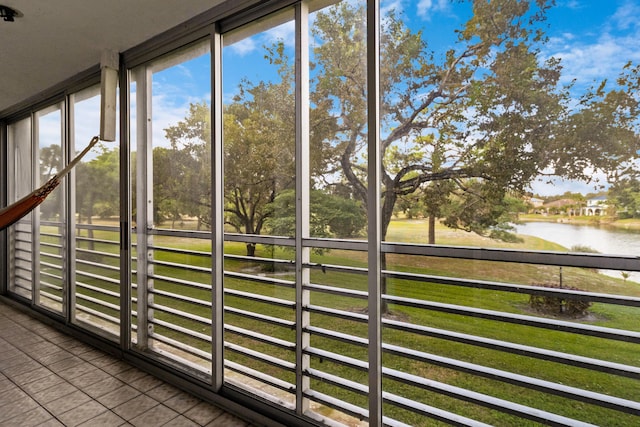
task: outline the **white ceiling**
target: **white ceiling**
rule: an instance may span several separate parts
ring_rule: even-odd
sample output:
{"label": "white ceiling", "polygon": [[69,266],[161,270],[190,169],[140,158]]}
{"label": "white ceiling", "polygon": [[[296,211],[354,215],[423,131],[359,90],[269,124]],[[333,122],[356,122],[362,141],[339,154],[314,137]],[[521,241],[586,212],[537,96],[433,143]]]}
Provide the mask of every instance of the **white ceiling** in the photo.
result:
{"label": "white ceiling", "polygon": [[16,18],[14,22],[6,22],[0,19],[0,112],[90,68],[100,63],[101,55],[104,50],[123,52],[223,2],[225,0],[0,0],[0,4],[17,10],[24,16]]}

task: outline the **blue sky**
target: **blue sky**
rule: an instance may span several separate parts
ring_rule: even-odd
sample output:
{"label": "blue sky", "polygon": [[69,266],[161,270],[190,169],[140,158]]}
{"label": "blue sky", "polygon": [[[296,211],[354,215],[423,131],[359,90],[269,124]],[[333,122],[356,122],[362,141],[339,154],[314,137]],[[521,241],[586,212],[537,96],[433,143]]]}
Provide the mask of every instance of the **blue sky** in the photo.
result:
{"label": "blue sky", "polygon": [[[640,0],[557,0],[556,5],[549,11],[546,32],[550,39],[541,52],[542,56],[561,58],[563,66],[563,82],[567,83],[574,79],[579,90],[605,78],[612,82],[627,61],[640,62]],[[162,129],[184,118],[190,102],[211,101],[209,55],[204,55],[154,75],[154,134],[160,139],[163,135]],[[431,48],[441,53],[454,44],[456,30],[471,16],[469,3],[462,4],[448,0],[381,0],[383,14],[389,7],[401,11],[412,30],[422,29]],[[245,77],[255,81],[266,78],[275,71],[265,61],[263,47],[277,40],[283,40],[292,47],[294,25],[290,22],[258,34],[227,47],[223,50],[225,100],[229,100],[237,90],[238,82]],[[559,194],[567,190],[587,193],[595,190],[593,184],[557,181],[554,186],[534,182],[533,191],[542,195]]]}

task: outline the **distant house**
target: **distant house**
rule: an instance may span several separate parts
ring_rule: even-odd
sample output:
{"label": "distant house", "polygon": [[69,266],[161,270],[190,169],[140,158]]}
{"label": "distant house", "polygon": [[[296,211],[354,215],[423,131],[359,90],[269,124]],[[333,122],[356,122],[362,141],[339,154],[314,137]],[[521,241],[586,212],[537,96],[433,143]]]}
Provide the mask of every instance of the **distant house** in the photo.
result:
{"label": "distant house", "polygon": [[606,215],[607,211],[609,207],[608,202],[606,196],[600,196],[587,200],[586,206],[581,208],[581,215],[590,216],[601,216]]}
{"label": "distant house", "polygon": [[530,197],[526,199],[527,204],[528,203],[535,209],[542,207],[544,204],[544,200],[542,199],[537,198],[533,197]]}
{"label": "distant house", "polygon": [[571,216],[577,214],[579,209],[577,206],[579,202],[575,200],[571,199],[560,199],[543,204],[542,209],[548,214],[558,214],[563,213]]}

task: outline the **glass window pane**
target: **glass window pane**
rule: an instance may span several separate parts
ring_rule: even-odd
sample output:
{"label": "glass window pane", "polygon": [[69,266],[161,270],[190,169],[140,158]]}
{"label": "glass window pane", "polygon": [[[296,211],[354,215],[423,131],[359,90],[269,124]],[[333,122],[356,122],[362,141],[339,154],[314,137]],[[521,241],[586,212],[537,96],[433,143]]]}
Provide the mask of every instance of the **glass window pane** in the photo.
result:
{"label": "glass window pane", "polygon": [[[267,335],[293,343],[296,333],[288,326],[294,319],[295,281],[293,237],[296,229],[295,156],[295,54],[293,10],[288,9],[224,35],[222,61],[224,117],[223,122],[225,230],[228,234],[225,243],[225,326],[229,328],[224,340],[228,345],[225,355],[225,380],[248,389],[261,388],[261,392],[293,404],[296,394],[279,390],[271,384],[283,382],[295,385],[295,374],[283,367],[295,361],[295,351],[261,340],[259,335]],[[257,235],[287,237],[280,246],[261,239]],[[276,319],[274,323],[260,321],[261,315]],[[267,363],[268,358],[278,359],[276,364]],[[253,372],[262,372],[265,376],[255,377]],[[252,313],[245,317],[242,312]]]}
{"label": "glass window pane", "polygon": [[183,366],[208,374],[211,369],[211,242],[210,237],[211,205],[211,60],[209,40],[204,40],[132,70],[129,91],[132,97],[132,165],[136,234],[133,238],[135,257],[132,261],[135,269],[133,290],[136,330],[132,338],[138,348],[155,351],[180,362]]}
{"label": "glass window pane", "polygon": [[[542,2],[477,1],[471,2],[383,2],[381,25],[381,133],[383,153],[382,212],[384,241],[401,243],[387,246],[383,267],[389,272],[382,279],[386,322],[383,329],[384,342],[399,351],[385,352],[383,365],[397,375],[385,375],[384,391],[455,415],[493,424],[521,425],[522,418],[506,409],[492,411],[456,396],[427,391],[416,382],[408,384],[405,378],[415,374],[442,387],[458,387],[593,424],[632,424],[631,415],[595,404],[579,404],[566,397],[549,398],[549,392],[560,384],[638,402],[638,383],[620,372],[610,377],[598,367],[576,367],[576,358],[591,358],[599,364],[622,363],[637,371],[636,344],[594,333],[590,328],[619,329],[632,336],[639,332],[637,303],[626,299],[640,297],[637,218],[639,136],[637,26],[631,23],[638,7],[624,2],[558,2],[541,9]],[[420,409],[410,410],[385,402],[384,414],[411,426],[421,419]],[[544,394],[530,385],[537,381],[549,381],[549,390]],[[486,369],[499,370],[504,378],[483,376]],[[509,382],[516,374],[526,378],[520,386]],[[475,367],[477,371],[461,369],[460,362]],[[558,359],[545,358],[552,351]]]}
{"label": "glass window pane", "polygon": [[[36,276],[38,281],[38,293],[37,304],[61,314],[64,309],[66,287],[68,271],[65,261],[67,248],[66,231],[66,222],[64,206],[66,202],[65,186],[61,183],[46,199],[38,208],[39,216],[39,263]],[[56,105],[40,111],[36,113],[38,157],[38,181],[37,186],[41,186],[63,168],[64,161],[62,136],[63,130],[62,105]]]}
{"label": "glass window pane", "polygon": [[[119,332],[120,281],[119,262],[120,241],[119,232],[119,150],[116,142],[101,142],[91,150],[74,169],[72,176],[72,197],[75,215],[70,219],[74,225],[74,240],[73,271],[75,279],[72,283],[72,321],[84,324],[112,339],[117,339]],[[99,130],[100,112],[100,86],[93,86],[70,96],[71,106],[72,139],[74,144],[73,156],[83,150]]]}

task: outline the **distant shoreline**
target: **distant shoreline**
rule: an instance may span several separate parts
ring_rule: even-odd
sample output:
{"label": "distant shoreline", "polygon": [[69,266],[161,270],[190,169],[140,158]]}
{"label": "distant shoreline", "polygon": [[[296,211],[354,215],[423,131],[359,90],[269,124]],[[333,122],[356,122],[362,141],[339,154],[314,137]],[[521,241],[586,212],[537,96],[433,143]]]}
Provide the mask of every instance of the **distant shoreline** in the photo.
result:
{"label": "distant shoreline", "polygon": [[518,219],[522,222],[546,222],[563,223],[581,225],[604,226],[626,229],[640,230],[640,219],[623,219],[621,220],[605,216],[577,216],[555,215],[525,214],[521,214]]}

